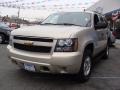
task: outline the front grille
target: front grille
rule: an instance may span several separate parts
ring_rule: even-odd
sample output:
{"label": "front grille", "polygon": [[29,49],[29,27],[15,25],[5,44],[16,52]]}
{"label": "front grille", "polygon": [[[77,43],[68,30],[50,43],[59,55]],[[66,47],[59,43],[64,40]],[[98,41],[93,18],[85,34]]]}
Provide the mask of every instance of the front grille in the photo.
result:
{"label": "front grille", "polygon": [[43,46],[30,46],[16,43],[14,43],[14,48],[26,51],[35,52],[46,53],[50,53],[51,49],[51,47]]}
{"label": "front grille", "polygon": [[53,42],[53,39],[47,38],[42,38],[38,37],[26,36],[28,37],[24,36],[14,36],[14,39],[21,40],[34,41],[47,42]]}

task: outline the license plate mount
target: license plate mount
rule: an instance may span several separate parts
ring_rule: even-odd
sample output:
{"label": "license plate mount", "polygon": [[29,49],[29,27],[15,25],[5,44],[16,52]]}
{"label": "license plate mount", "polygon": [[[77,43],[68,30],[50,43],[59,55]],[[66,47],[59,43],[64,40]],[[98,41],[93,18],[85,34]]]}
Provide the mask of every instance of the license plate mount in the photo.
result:
{"label": "license plate mount", "polygon": [[35,72],[35,66],[32,64],[25,64],[24,62],[24,69],[30,71]]}

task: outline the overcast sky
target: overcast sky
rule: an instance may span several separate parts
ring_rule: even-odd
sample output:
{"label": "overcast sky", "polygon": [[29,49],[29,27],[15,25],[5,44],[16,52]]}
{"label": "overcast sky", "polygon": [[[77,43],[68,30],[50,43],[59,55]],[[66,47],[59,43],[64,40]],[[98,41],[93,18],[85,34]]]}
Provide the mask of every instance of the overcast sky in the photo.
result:
{"label": "overcast sky", "polygon": [[[33,5],[32,6],[37,7],[41,7],[41,5],[44,5],[48,7],[45,9],[39,9],[41,10],[33,9],[21,9],[20,12],[20,17],[23,18],[27,19],[32,20],[39,18],[44,18],[46,17],[51,13],[59,11],[64,11],[68,10],[66,11],[72,10],[70,11],[75,10],[79,11],[83,9],[82,7],[86,7],[87,8],[91,6],[91,5],[95,3],[92,2],[96,2],[100,0],[24,0],[20,3],[15,3],[18,5],[22,4],[23,3],[39,2],[45,1],[45,2],[38,4]],[[8,15],[10,16],[15,15],[17,16],[18,9],[9,8],[1,7],[0,8],[0,15],[5,16],[3,15]],[[54,5],[62,5],[62,9],[54,9]],[[0,0],[0,3],[3,2],[16,1],[14,0]],[[66,4],[75,4],[75,6],[71,7],[73,6],[66,6]],[[81,5],[77,5],[80,3],[82,3]],[[27,6],[31,6],[31,5],[25,5]],[[85,6],[86,1],[87,3]],[[59,6],[58,8],[60,8]]]}

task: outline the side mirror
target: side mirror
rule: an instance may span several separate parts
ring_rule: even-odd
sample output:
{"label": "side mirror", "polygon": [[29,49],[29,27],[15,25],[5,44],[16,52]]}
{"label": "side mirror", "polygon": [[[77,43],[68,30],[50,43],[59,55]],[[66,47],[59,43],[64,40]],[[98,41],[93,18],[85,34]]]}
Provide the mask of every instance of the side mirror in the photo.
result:
{"label": "side mirror", "polygon": [[107,28],[108,25],[106,23],[102,23],[100,22],[96,25],[95,26],[96,31],[98,29]]}
{"label": "side mirror", "polygon": [[110,30],[110,31],[114,31],[111,27]]}

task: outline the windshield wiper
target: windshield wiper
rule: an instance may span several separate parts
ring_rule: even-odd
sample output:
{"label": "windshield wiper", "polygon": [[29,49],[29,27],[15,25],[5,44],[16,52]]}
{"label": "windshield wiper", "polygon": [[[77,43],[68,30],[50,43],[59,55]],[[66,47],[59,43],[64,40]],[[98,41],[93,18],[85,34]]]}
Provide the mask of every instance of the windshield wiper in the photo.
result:
{"label": "windshield wiper", "polygon": [[69,23],[59,23],[56,25],[68,25],[73,26],[71,25],[76,26],[82,26],[80,25]]}
{"label": "windshield wiper", "polygon": [[72,25],[76,26],[80,26],[82,25],[78,25],[70,23],[55,23],[57,24],[53,23],[44,23],[40,25],[68,25],[72,26]]}
{"label": "windshield wiper", "polygon": [[42,24],[42,22],[40,25],[57,25],[53,23],[44,23]]}

